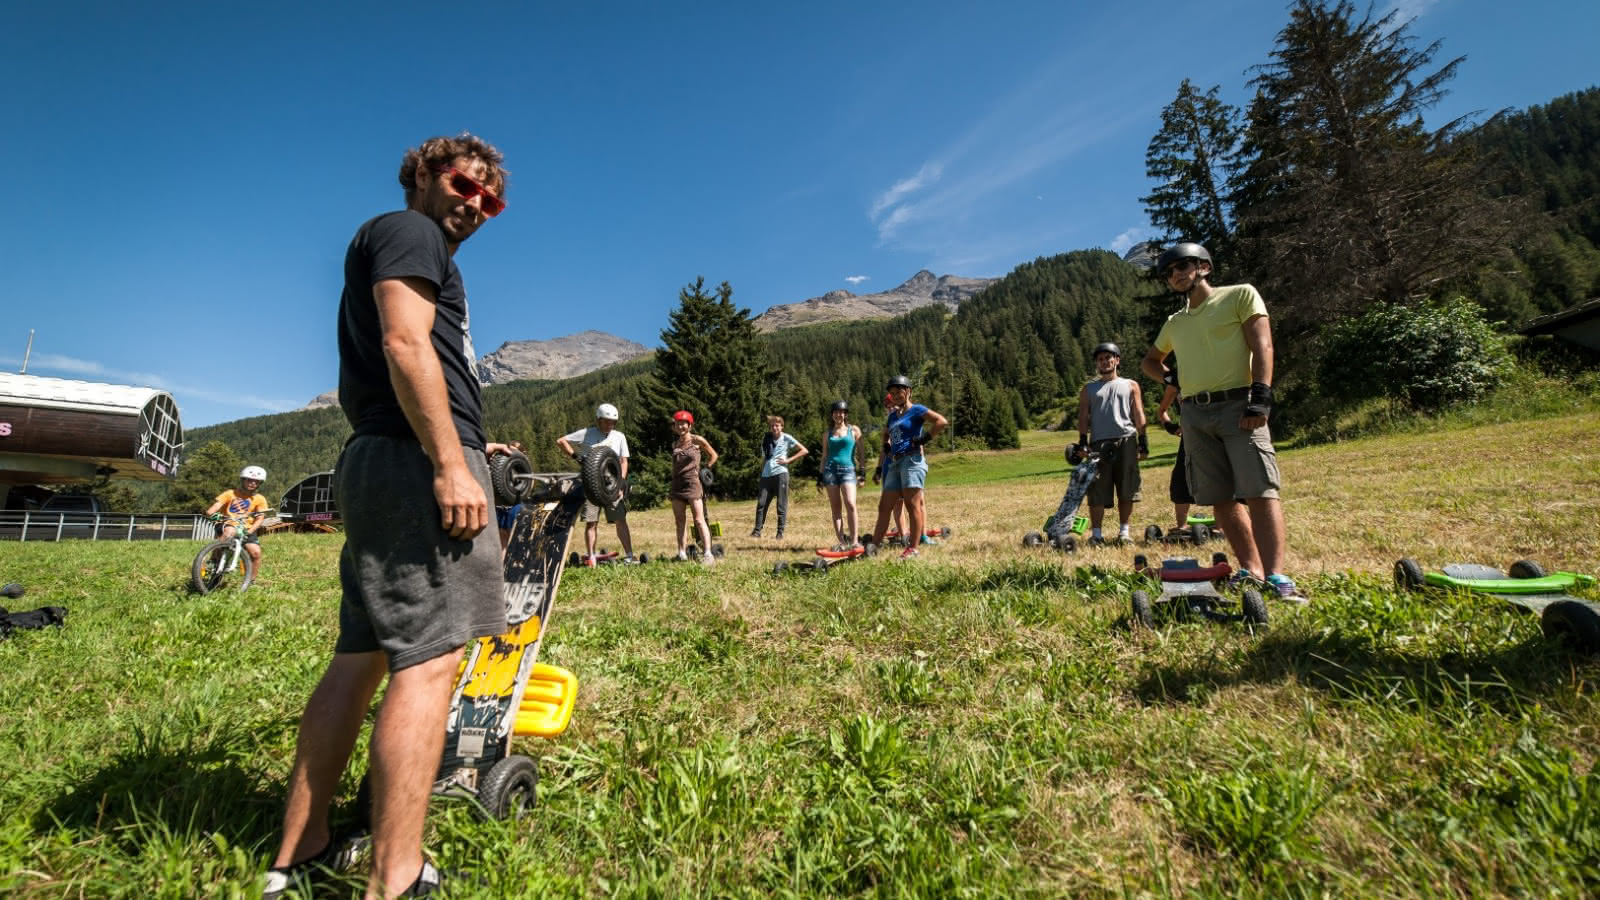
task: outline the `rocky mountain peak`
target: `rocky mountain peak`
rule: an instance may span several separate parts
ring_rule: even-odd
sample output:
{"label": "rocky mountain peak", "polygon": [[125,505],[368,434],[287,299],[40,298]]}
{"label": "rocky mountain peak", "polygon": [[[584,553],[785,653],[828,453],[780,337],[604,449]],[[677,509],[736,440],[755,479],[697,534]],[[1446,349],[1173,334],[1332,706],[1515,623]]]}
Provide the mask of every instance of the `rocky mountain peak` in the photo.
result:
{"label": "rocky mountain peak", "polygon": [[891,317],[937,303],[953,310],[963,301],[978,293],[998,279],[972,278],[951,275],[937,276],[924,268],[893,289],[880,293],[857,295],[845,290],[832,290],[820,296],[799,302],[773,306],[754,320],[756,327],[763,331],[835,321],[848,321]]}
{"label": "rocky mountain peak", "polygon": [[[598,330],[588,330],[577,334],[541,341],[509,341],[478,360],[479,375],[486,384],[501,384],[517,380],[569,378],[649,353],[650,347]],[[305,408],[315,408],[338,405],[336,390],[319,395]]]}
{"label": "rocky mountain peak", "polygon": [[922,269],[893,290],[899,292],[922,294],[930,294],[937,286],[939,279],[930,270]]}

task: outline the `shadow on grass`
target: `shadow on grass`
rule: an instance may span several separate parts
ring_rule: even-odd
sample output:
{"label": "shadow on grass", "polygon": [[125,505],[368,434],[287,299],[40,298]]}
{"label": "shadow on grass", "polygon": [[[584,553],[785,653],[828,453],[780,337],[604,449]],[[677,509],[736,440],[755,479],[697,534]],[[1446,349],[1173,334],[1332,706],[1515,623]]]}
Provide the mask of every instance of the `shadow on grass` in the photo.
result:
{"label": "shadow on grass", "polygon": [[1413,705],[1441,709],[1480,705],[1508,714],[1543,697],[1574,691],[1574,663],[1583,661],[1561,646],[1536,635],[1494,652],[1429,657],[1375,649],[1360,636],[1320,631],[1312,633],[1270,632],[1250,649],[1241,663],[1232,665],[1210,660],[1190,665],[1152,664],[1133,689],[1141,703],[1152,705],[1202,702],[1215,689],[1244,684],[1278,684],[1290,679],[1341,697],[1391,705]]}
{"label": "shadow on grass", "polygon": [[105,834],[132,854],[161,834],[198,841],[213,833],[225,837],[229,843],[259,853],[279,833],[284,789],[257,764],[260,744],[255,732],[255,728],[208,729],[208,734],[182,735],[171,727],[135,732],[132,745],[42,808],[37,815],[34,828],[42,832],[60,826]]}

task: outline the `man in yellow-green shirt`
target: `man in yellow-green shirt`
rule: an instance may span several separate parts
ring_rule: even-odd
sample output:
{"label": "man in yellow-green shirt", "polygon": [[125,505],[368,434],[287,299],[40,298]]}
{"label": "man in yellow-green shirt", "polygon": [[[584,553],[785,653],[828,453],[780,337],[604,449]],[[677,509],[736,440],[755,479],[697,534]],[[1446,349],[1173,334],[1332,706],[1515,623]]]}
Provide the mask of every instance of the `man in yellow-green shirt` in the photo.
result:
{"label": "man in yellow-green shirt", "polygon": [[1176,383],[1176,376],[1163,362],[1170,352],[1183,359],[1182,412],[1188,483],[1197,503],[1214,506],[1216,521],[1226,535],[1239,566],[1234,582],[1256,581],[1272,588],[1280,598],[1304,601],[1292,579],[1283,573],[1285,530],[1279,493],[1280,479],[1268,424],[1272,406],[1273,346],[1266,306],[1255,286],[1244,284],[1214,287],[1207,282],[1213,268],[1209,252],[1197,243],[1183,242],[1161,253],[1156,270],[1167,287],[1185,297],[1187,304],[1169,317],[1140,366],[1148,376],[1166,383]]}

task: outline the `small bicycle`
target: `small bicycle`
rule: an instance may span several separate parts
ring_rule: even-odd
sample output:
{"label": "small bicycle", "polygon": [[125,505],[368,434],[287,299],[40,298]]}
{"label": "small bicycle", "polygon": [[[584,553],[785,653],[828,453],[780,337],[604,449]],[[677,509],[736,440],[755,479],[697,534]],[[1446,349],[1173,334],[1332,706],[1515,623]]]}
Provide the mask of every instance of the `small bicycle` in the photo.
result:
{"label": "small bicycle", "polygon": [[[237,589],[241,593],[252,584],[257,563],[244,548],[247,517],[230,517],[222,522],[231,522],[234,526],[233,537],[217,539],[201,550],[194,559],[191,569],[191,585],[196,592],[203,595],[221,588],[232,575],[242,570],[242,578]],[[270,514],[269,510],[255,514],[263,518]]]}

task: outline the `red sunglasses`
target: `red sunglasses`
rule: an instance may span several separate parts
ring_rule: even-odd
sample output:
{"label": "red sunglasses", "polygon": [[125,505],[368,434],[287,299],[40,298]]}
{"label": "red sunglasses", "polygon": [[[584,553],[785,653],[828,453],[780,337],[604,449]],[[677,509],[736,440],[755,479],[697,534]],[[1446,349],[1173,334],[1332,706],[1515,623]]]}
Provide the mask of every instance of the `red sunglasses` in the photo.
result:
{"label": "red sunglasses", "polygon": [[505,209],[507,203],[480,182],[452,167],[446,167],[438,171],[439,177],[444,177],[449,188],[464,199],[470,199],[474,197],[481,197],[480,207],[485,217],[494,217]]}

